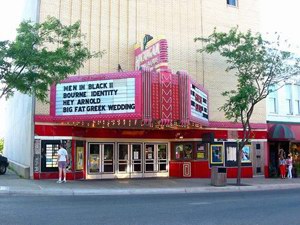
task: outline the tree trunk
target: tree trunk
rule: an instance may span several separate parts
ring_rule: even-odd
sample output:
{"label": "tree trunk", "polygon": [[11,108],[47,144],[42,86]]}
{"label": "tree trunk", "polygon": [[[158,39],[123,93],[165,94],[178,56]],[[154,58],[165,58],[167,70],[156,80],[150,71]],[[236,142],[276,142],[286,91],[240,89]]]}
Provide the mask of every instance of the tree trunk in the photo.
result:
{"label": "tree trunk", "polygon": [[241,184],[241,163],[242,149],[239,145],[238,147],[237,162],[238,169],[237,174],[237,185],[240,186]]}

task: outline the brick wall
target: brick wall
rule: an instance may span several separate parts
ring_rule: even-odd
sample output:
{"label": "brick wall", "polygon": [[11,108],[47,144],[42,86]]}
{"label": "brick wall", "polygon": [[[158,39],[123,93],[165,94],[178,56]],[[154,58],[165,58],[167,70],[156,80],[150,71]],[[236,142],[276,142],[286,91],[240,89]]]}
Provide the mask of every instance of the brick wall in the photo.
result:
{"label": "brick wall", "polygon": [[[160,35],[164,35],[168,41],[169,51],[169,67],[175,72],[179,70],[185,70],[208,90],[210,99],[210,121],[226,121],[223,114],[217,110],[224,102],[221,92],[235,87],[235,77],[226,73],[224,60],[217,55],[205,55],[195,52],[202,44],[193,42],[194,37],[205,36],[209,35],[216,26],[219,31],[225,31],[237,25],[244,31],[248,30],[259,31],[259,0],[240,0],[238,7],[228,7],[225,0],[109,0],[41,0],[40,13],[40,20],[43,21],[49,15],[57,17],[66,25],[81,20],[81,28],[86,37],[89,49],[93,51],[105,50],[106,54],[100,59],[92,59],[85,63],[84,67],[79,70],[77,74],[91,74],[111,72],[116,72],[119,63],[125,72],[134,70],[134,44],[141,41],[145,34],[150,34],[154,37]],[[264,101],[255,110],[252,122],[265,122],[266,113]],[[49,105],[37,102],[36,114],[49,114]]]}

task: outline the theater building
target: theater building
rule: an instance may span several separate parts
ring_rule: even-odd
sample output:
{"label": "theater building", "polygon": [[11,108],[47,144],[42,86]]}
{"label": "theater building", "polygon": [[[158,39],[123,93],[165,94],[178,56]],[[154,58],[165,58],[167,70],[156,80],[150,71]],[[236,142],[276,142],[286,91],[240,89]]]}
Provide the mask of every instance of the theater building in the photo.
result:
{"label": "theater building", "polygon": [[281,87],[273,87],[276,91],[272,92],[268,97],[267,106],[267,114],[268,136],[268,151],[267,153],[268,171],[266,171],[266,176],[271,177],[279,177],[279,170],[278,159],[280,155],[287,158],[288,154],[292,154],[293,164],[293,177],[300,176],[300,135],[299,131],[300,127],[300,83],[295,79],[291,80]]}
{"label": "theater building", "polygon": [[[86,40],[91,51],[105,50],[106,54],[101,58],[91,59],[75,74],[58,84],[49,88],[49,103],[42,103],[31,97],[18,94],[10,100],[8,112],[8,123],[15,125],[13,129],[7,131],[5,153],[15,167],[29,177],[35,179],[57,179],[57,152],[59,143],[64,142],[71,158],[71,162],[68,168],[68,179],[94,179],[166,177],[210,178],[212,166],[227,166],[227,177],[236,177],[237,173],[236,151],[238,139],[242,138],[242,125],[225,120],[224,113],[218,110],[225,100],[221,93],[234,87],[236,81],[234,76],[225,72],[226,64],[220,56],[197,53],[197,49],[201,48],[201,43],[194,43],[193,38],[209,35],[216,26],[218,30],[227,30],[237,25],[243,30],[259,30],[259,1],[180,0],[158,1],[107,1],[36,0],[30,1],[31,17],[41,22],[49,15],[57,17],[67,25],[81,19],[81,31],[86,34]],[[257,174],[263,175],[267,166],[267,127],[265,115],[265,102],[261,102],[255,110],[252,122],[253,132],[251,144],[245,147],[242,163],[242,177],[250,177]]]}

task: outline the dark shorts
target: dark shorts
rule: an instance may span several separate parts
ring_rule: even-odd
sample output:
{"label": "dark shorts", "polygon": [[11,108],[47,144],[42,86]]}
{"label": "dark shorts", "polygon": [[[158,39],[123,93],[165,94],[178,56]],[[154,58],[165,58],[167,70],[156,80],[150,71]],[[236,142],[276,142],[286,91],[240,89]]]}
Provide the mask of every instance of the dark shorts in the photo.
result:
{"label": "dark shorts", "polygon": [[58,167],[64,169],[65,169],[67,164],[66,165],[66,161],[59,161],[58,163]]}

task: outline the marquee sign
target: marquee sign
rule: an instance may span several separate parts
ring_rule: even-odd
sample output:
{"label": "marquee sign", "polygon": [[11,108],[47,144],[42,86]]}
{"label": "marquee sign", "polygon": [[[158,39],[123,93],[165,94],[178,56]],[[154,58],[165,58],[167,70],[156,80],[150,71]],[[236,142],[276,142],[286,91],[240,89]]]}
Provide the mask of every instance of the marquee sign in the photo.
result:
{"label": "marquee sign", "polygon": [[155,40],[150,41],[145,50],[142,50],[140,46],[139,47],[135,49],[135,68],[136,70],[140,70],[142,68],[147,68],[153,71],[153,70],[157,70],[162,67],[167,67],[168,59],[168,49],[167,40],[163,39],[161,39],[154,41]]}
{"label": "marquee sign", "polygon": [[206,123],[208,123],[208,96],[206,92],[207,91],[205,91],[197,85],[192,82],[190,82],[190,88],[191,110],[191,120],[195,122],[199,122],[200,121]]}
{"label": "marquee sign", "polygon": [[141,106],[142,101],[141,96],[141,71],[134,71],[132,72],[112,73],[81,76],[72,76],[62,81],[59,84],[51,86],[51,94],[50,115],[53,121],[69,121],[67,122],[86,121],[113,120],[130,119],[141,119],[142,115]]}
{"label": "marquee sign", "polygon": [[135,112],[135,78],[124,78],[126,79],[92,81],[88,82],[66,83],[56,85],[56,115],[72,115],[95,114],[105,114],[126,113],[130,113]]}

